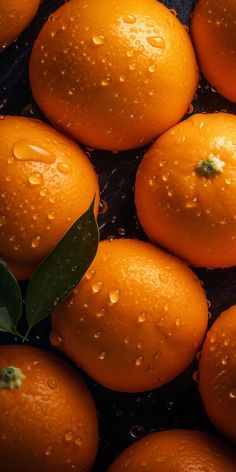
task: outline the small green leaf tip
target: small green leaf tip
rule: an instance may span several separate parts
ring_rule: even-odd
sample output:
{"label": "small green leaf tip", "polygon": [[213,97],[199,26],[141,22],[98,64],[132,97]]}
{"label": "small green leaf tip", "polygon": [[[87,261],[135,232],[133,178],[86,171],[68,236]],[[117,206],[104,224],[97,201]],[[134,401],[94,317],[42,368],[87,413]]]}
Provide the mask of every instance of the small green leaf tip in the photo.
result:
{"label": "small green leaf tip", "polygon": [[25,377],[21,370],[21,369],[15,367],[9,366],[4,368],[0,369],[0,390],[3,389],[8,389],[12,390],[18,388],[20,388]]}
{"label": "small green leaf tip", "polygon": [[208,155],[210,156],[206,159],[201,161],[196,165],[196,169],[201,176],[208,178],[214,177],[217,174],[222,173],[225,165],[225,162],[220,159],[221,158],[216,157],[213,155]]}

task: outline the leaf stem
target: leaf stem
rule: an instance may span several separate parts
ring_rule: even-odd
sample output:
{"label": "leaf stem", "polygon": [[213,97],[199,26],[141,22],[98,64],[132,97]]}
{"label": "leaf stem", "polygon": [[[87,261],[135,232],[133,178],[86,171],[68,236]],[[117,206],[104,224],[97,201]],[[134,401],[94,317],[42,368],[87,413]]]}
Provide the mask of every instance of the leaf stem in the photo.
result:
{"label": "leaf stem", "polygon": [[29,341],[28,336],[30,332],[31,328],[32,327],[29,327],[25,335],[25,336],[20,335],[21,339],[22,339],[22,343],[28,342]]}

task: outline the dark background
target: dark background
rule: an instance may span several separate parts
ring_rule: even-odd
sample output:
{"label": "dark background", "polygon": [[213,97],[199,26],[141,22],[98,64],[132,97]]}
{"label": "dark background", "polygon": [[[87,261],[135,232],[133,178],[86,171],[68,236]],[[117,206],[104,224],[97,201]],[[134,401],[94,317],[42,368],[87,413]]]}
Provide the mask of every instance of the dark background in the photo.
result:
{"label": "dark background", "polygon": [[[204,412],[198,392],[198,385],[195,379],[198,361],[196,359],[191,367],[182,375],[170,384],[157,390],[140,394],[122,394],[110,391],[96,384],[82,373],[94,397],[99,415],[101,439],[99,453],[93,472],[105,471],[107,467],[121,450],[148,432],[171,428],[189,428],[215,432]],[[110,237],[137,237],[145,240],[145,236],[140,228],[136,218],[133,200],[133,187],[136,170],[144,151],[143,149],[115,154],[99,151],[90,151],[84,148],[94,165],[99,175],[102,201],[99,222],[102,239]],[[28,80],[27,68],[32,45],[40,29],[50,13],[62,4],[64,0],[44,0],[34,21],[18,40],[0,55],[0,114],[20,114],[42,117],[32,100]],[[221,311],[236,303],[236,268],[223,270],[194,269],[203,282],[209,302],[211,316],[209,321],[210,325]],[[219,96],[203,78],[193,101],[193,112],[209,112],[225,110],[236,114],[236,105]],[[177,11],[179,19],[185,24],[189,24],[190,16],[195,0],[168,0],[162,2]],[[49,349],[48,335],[50,328],[50,321],[46,320],[31,333],[30,344]],[[18,339],[0,333],[0,344],[9,343],[19,343]],[[26,284],[22,283],[22,290],[24,294]]]}

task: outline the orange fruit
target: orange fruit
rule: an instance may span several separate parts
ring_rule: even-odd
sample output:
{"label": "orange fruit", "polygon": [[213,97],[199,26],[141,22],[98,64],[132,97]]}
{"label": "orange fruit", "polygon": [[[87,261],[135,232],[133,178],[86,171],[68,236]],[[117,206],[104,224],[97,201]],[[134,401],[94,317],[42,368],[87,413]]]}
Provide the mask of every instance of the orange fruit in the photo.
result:
{"label": "orange fruit", "polygon": [[15,274],[19,279],[28,278],[42,260],[62,237],[78,217],[87,210],[95,194],[97,195],[96,212],[98,207],[98,186],[95,173],[87,158],[78,146],[48,126],[37,120],[20,117],[0,117],[0,163],[1,167],[0,180],[0,257],[4,259]]}
{"label": "orange fruit", "polygon": [[206,339],[204,343],[200,364],[200,392],[206,411],[214,425],[224,434],[230,439],[236,443],[236,349],[236,306],[234,306],[223,312],[215,322],[209,331]]}
{"label": "orange fruit", "polygon": [[236,265],[236,211],[235,207],[236,193],[236,181],[235,177],[236,169],[236,116],[219,113],[217,114],[203,114],[195,115],[168,131],[158,139],[146,154],[137,172],[135,191],[135,198],[138,217],[145,232],[153,242],[159,243],[195,266],[224,267]]}
{"label": "orange fruit", "polygon": [[40,3],[40,0],[1,0],[0,5],[0,51],[6,47],[16,39],[20,34],[28,25],[33,18],[36,13]]}
{"label": "orange fruit", "polygon": [[114,390],[131,392],[148,390],[161,386],[174,378],[186,369],[193,359],[205,334],[208,319],[207,304],[204,292],[197,278],[184,263],[150,244],[135,240],[121,239],[110,242],[104,241],[100,243],[97,254],[90,268],[72,295],[53,311],[51,340],[52,344],[70,357],[98,382]]}
{"label": "orange fruit", "polygon": [[218,92],[231,101],[236,102],[236,30],[235,26],[236,22],[236,5],[235,0],[198,0],[191,23],[191,31],[199,61],[200,66],[205,76],[210,83],[214,85]]}
{"label": "orange fruit", "polygon": [[72,470],[89,471],[96,455],[98,442],[98,432],[96,412],[92,398],[86,386],[75,370],[53,355],[35,347],[16,346],[0,346],[0,450],[2,471],[11,472],[68,472]]}
{"label": "orange fruit", "polygon": [[30,75],[33,94],[39,106],[48,118],[81,142],[97,148],[118,150],[138,147],[148,142],[181,119],[190,104],[198,82],[198,70],[192,45],[186,30],[176,17],[163,5],[155,0],[109,0],[74,0],[65,4],[52,15],[42,29],[34,46],[30,64]]}
{"label": "orange fruit", "polygon": [[236,457],[236,453],[227,445],[218,439],[204,432],[187,430],[170,430],[151,434],[143,438],[122,452],[108,470],[108,472],[124,472],[128,470],[130,472],[143,472],[144,470],[148,472],[198,472],[202,471],[211,472],[235,472]]}

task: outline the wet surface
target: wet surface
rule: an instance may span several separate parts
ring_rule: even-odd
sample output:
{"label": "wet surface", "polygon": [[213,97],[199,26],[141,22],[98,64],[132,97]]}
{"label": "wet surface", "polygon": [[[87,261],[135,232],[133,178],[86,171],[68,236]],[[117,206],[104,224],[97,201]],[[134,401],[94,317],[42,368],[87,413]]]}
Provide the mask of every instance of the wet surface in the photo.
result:
{"label": "wet surface", "polygon": [[[197,358],[192,366],[179,378],[158,390],[141,394],[123,394],[112,392],[94,383],[83,374],[94,396],[99,414],[101,439],[99,454],[93,472],[104,471],[116,455],[125,447],[148,432],[177,427],[201,429],[208,431],[214,431],[205,414],[199,397],[196,371],[198,362]],[[91,150],[84,148],[94,165],[99,176],[102,202],[100,210],[99,221],[102,239],[114,237],[134,237],[146,240],[137,221],[133,201],[133,190],[135,174],[144,150],[136,150],[117,154]],[[32,100],[28,83],[27,67],[32,44],[47,16],[64,2],[56,0],[45,0],[31,26],[18,40],[0,55],[0,114],[20,114],[42,117]],[[210,304],[210,324],[222,310],[236,303],[236,268],[224,270],[197,269],[196,272],[204,284]],[[190,114],[198,112],[228,111],[232,113],[236,113],[236,105],[219,96],[206,81],[202,79],[192,104],[189,110]],[[190,13],[195,2],[190,0],[163,1],[170,8],[175,9],[180,20],[185,24],[189,24]],[[30,343],[36,346],[50,349],[48,338],[50,324],[47,320],[32,332]],[[13,338],[1,334],[0,344],[18,342]],[[26,286],[22,284],[22,291]]]}

